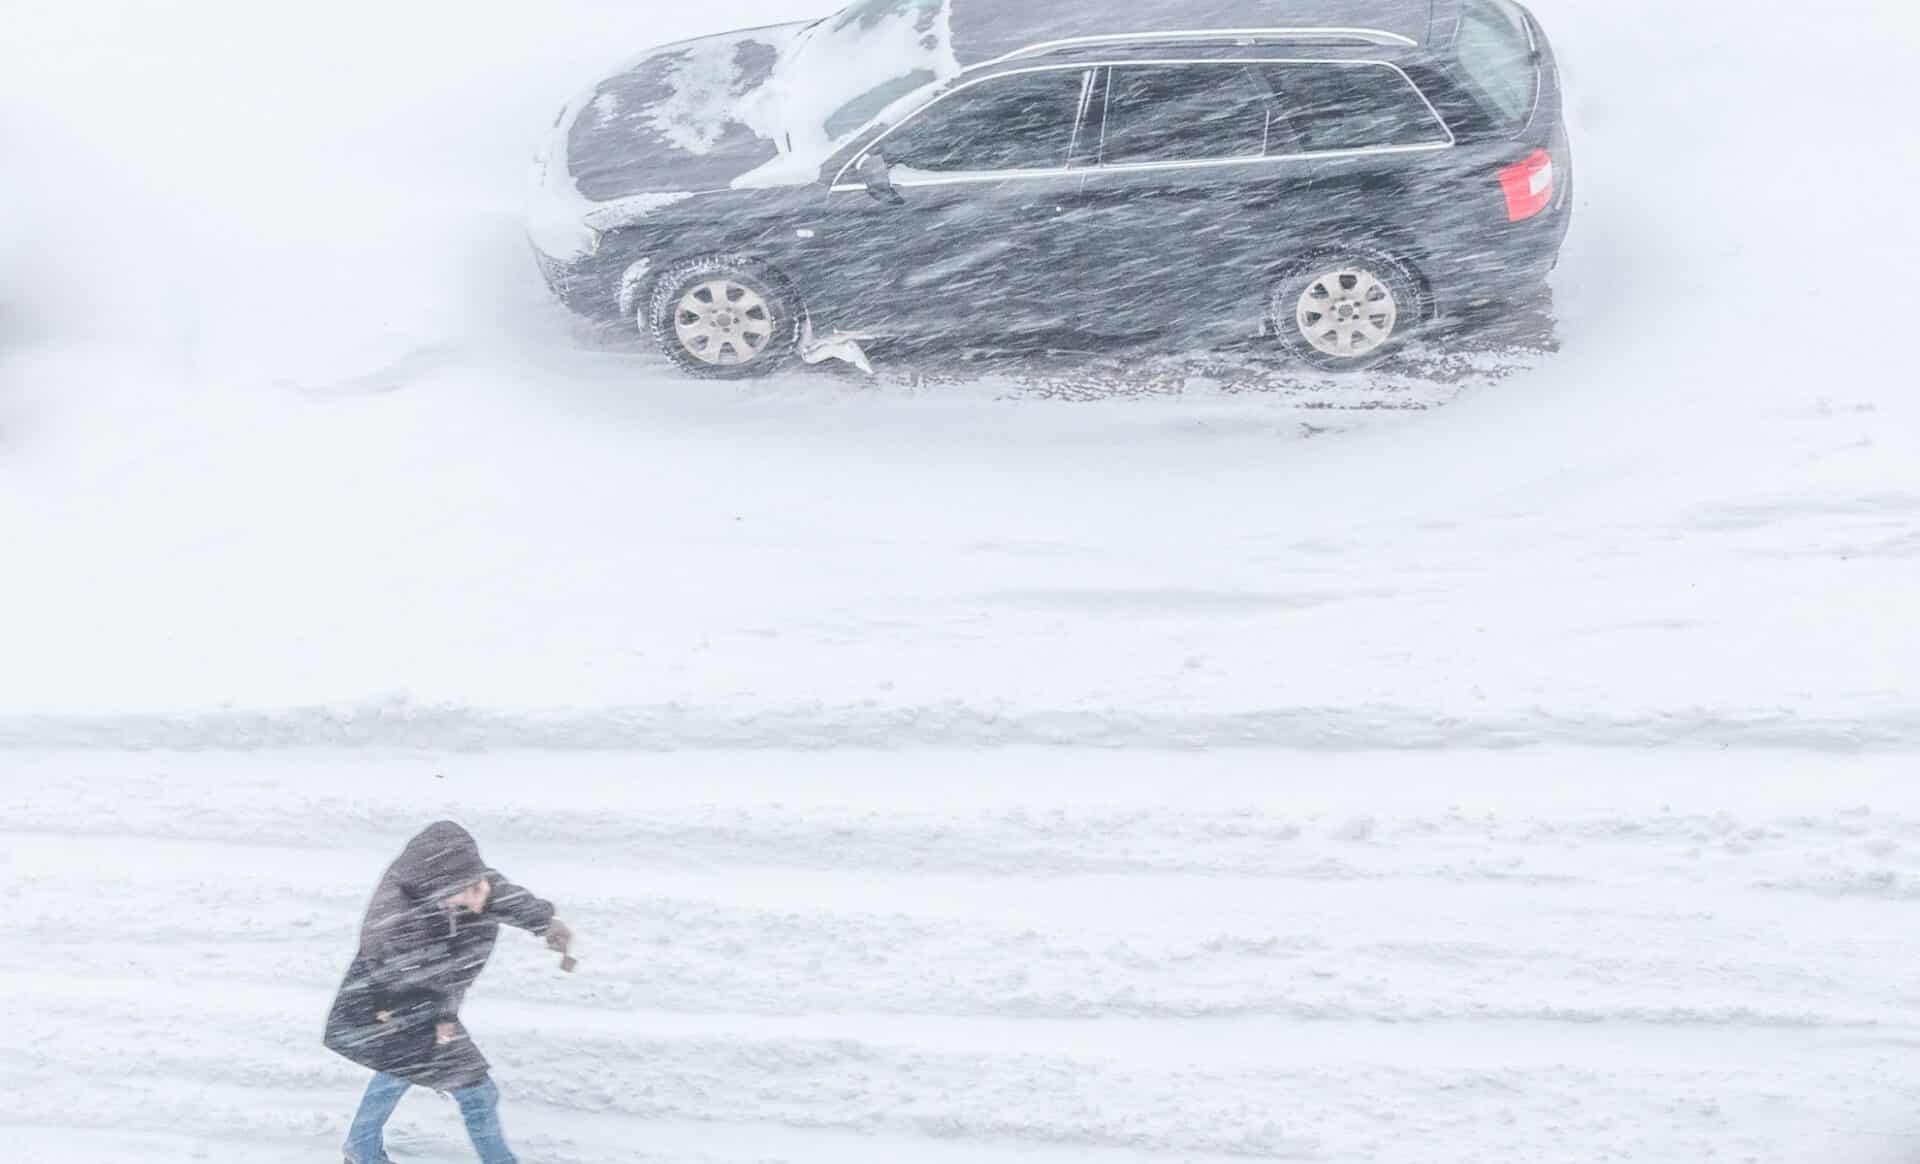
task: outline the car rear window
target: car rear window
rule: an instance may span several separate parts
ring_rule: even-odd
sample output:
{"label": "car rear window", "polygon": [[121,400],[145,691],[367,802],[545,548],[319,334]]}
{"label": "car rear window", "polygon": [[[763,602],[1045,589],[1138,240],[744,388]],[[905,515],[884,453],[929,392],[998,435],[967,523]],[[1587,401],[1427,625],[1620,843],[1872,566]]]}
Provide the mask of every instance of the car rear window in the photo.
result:
{"label": "car rear window", "polygon": [[1294,62],[1262,65],[1284,112],[1287,131],[1296,152],[1312,153],[1373,148],[1445,144],[1448,140],[1446,129],[1412,82],[1396,69],[1385,65],[1318,62]]}
{"label": "car rear window", "polygon": [[1267,150],[1274,109],[1273,95],[1264,80],[1245,64],[1118,67],[1112,72],[1106,106],[1102,161],[1109,164],[1261,157]]}
{"label": "car rear window", "polygon": [[1369,148],[1446,144],[1447,131],[1416,87],[1396,69],[1380,64],[1327,62],[1268,62],[1115,67],[1110,81],[1104,121],[1103,164],[1116,164],[1268,157]]}
{"label": "car rear window", "polygon": [[1460,74],[1493,119],[1504,129],[1520,129],[1530,120],[1537,96],[1539,69],[1532,36],[1521,8],[1507,0],[1466,0],[1454,46]]}

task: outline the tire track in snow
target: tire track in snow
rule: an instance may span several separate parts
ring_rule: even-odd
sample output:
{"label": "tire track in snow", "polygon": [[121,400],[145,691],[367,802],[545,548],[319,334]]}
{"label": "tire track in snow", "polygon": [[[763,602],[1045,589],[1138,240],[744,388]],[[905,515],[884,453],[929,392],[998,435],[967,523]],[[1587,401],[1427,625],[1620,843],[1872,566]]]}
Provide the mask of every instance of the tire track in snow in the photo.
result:
{"label": "tire track in snow", "polygon": [[[1618,1034],[1604,1055],[1582,1040],[1583,1066],[1571,1069],[1540,1041],[1552,1031],[1509,1032],[1510,1046],[1468,1057],[1406,1055],[1407,1042],[1380,1044],[1359,1027],[1318,1046],[1285,1046],[1278,1063],[1185,1061],[1167,1049],[1121,1062],[1108,1057],[1002,1049],[982,1054],[850,1038],[592,1033],[531,1007],[522,1022],[483,1028],[504,1049],[496,1061],[523,1118],[542,1132],[609,1118],[643,1127],[658,1120],[760,1129],[776,1141],[787,1130],[964,1143],[986,1155],[1028,1145],[1135,1151],[1169,1158],[1351,1159],[1300,1133],[1305,1128],[1337,1140],[1366,1142],[1369,1125],[1420,1138],[1462,1131],[1461,1105],[1493,1104],[1515,1120],[1556,1120],[1582,1143],[1634,1143],[1634,1129],[1658,1123],[1675,1097],[1756,1087],[1765,1071],[1735,1059],[1765,1049],[1746,1038],[1722,1056],[1673,1062],[1631,1047],[1642,1031]],[[34,1044],[52,1047],[29,1064],[39,1078],[111,1078],[111,1106],[212,1133],[262,1096],[303,1096],[312,1126],[331,1089],[350,1095],[354,1072],[328,1059],[310,1067],[290,1062],[273,1029],[280,1000],[245,995],[181,1008],[162,1030],[149,1008],[121,1004],[47,1008],[23,1021]],[[1845,1078],[1873,1056],[1873,1047],[1849,1044],[1813,1054],[1821,1069]],[[75,1018],[112,1023],[112,1034],[79,1044],[42,1035]],[[193,1106],[167,1094],[167,1083],[192,1080]],[[1480,1159],[1538,1159],[1494,1145]],[[232,1106],[207,1107],[201,1099],[208,1091],[233,1095]],[[1770,1051],[1806,1055],[1806,1044],[1779,1043]],[[104,1117],[108,1127],[153,1127]],[[286,1134],[287,1126],[269,1122],[261,1130]],[[1581,1100],[1608,1099],[1583,1112]]]}
{"label": "tire track in snow", "polygon": [[[1637,943],[1613,943],[1621,922],[1608,903],[1632,904],[1630,895],[1611,894],[1576,913],[1523,917],[1546,902],[1524,889],[1477,901],[1474,908],[1515,928],[1511,942],[1491,943],[1454,918],[1430,919],[1378,900],[1323,896],[1315,908],[1277,908],[1263,921],[1228,913],[1168,934],[1151,919],[1095,919],[1079,912],[1115,886],[1087,885],[1082,908],[1067,900],[996,923],[916,913],[864,913],[843,907],[763,908],[695,898],[566,896],[568,914],[594,941],[591,976],[567,982],[564,999],[610,1017],[639,1012],[790,1014],[824,1012],[1024,1019],[1179,1019],[1279,1017],[1302,1023],[1362,1020],[1414,1023],[1456,1021],[1646,1022],[1698,1027],[1842,1028],[1872,1026],[1890,1017],[1920,1021],[1899,975],[1856,974],[1846,987],[1777,949],[1779,936],[1729,901],[1726,920],[1691,911],[1633,917]],[[299,888],[267,880],[240,892],[150,876],[138,892],[28,882],[35,902],[13,919],[26,958],[0,957],[0,970],[24,974],[47,958],[132,980],[164,978],[191,947],[199,970],[233,987],[303,982],[320,997],[335,984],[362,898],[348,891],[305,900]],[[504,998],[552,996],[551,966],[523,956],[495,967],[487,994]],[[1377,919],[1386,936],[1336,935],[1339,918],[1364,913]],[[193,915],[141,917],[141,897],[158,892]],[[1207,913],[1212,886],[1175,896],[1190,912]],[[1689,995],[1704,974],[1721,984],[1712,1000]]]}

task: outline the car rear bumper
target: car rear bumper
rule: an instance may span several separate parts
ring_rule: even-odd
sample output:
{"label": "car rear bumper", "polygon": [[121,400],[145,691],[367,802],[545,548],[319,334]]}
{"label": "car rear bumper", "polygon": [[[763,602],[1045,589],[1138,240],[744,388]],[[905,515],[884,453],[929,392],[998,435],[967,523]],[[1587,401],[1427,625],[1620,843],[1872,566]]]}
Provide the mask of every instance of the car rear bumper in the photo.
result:
{"label": "car rear bumper", "polygon": [[1571,150],[1563,129],[1553,134],[1551,151],[1556,169],[1556,191],[1547,211],[1520,223],[1499,222],[1471,233],[1453,253],[1435,254],[1427,272],[1440,314],[1449,315],[1486,304],[1526,300],[1539,294],[1556,266],[1573,217],[1574,189]]}
{"label": "car rear bumper", "polygon": [[1569,226],[1570,214],[1565,211],[1541,216],[1543,220],[1524,233],[1517,232],[1496,247],[1487,247],[1469,256],[1462,256],[1457,264],[1441,264],[1451,268],[1445,276],[1432,279],[1440,314],[1450,314],[1491,303],[1510,302],[1530,298],[1538,294],[1557,265],[1561,243]]}

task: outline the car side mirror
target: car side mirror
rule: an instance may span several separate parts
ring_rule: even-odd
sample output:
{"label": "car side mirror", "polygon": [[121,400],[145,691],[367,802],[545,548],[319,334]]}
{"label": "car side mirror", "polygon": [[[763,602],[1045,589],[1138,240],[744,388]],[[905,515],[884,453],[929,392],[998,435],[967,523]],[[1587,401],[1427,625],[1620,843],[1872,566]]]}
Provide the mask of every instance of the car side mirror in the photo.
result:
{"label": "car side mirror", "polygon": [[891,181],[891,165],[877,152],[870,152],[861,159],[856,170],[870,196],[893,205],[900,205],[905,201]]}

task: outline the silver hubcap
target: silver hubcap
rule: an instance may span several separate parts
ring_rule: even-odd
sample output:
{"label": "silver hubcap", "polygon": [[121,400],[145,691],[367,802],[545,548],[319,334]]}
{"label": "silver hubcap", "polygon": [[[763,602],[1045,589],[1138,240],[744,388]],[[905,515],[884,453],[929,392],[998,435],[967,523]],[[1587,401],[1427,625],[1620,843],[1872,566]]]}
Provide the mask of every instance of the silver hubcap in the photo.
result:
{"label": "silver hubcap", "polygon": [[751,362],[765,351],[771,339],[775,322],[766,299],[753,289],[725,278],[696,284],[683,295],[676,309],[674,320],[676,335],[687,352],[705,363],[717,365],[737,365]]}
{"label": "silver hubcap", "polygon": [[1309,281],[1297,304],[1295,314],[1301,334],[1319,353],[1346,358],[1360,357],[1377,349],[1391,338],[1397,322],[1397,303],[1389,286],[1370,272],[1355,267],[1322,272]]}

